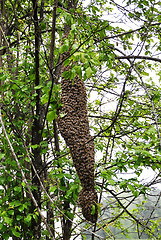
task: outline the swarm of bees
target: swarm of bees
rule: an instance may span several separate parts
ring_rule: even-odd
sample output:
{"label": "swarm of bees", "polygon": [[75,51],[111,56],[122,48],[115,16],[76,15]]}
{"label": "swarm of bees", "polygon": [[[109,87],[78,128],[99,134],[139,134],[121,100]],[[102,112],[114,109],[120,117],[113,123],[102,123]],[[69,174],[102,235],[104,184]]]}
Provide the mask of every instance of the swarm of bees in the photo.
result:
{"label": "swarm of bees", "polygon": [[[70,150],[71,156],[82,186],[82,189],[79,195],[79,203],[82,209],[82,212],[85,219],[94,223],[97,221],[98,213],[97,204],[98,200],[94,185],[95,185],[94,178],[94,162],[95,164],[94,142],[90,134],[89,127],[89,123],[87,113],[87,99],[85,86],[83,80],[76,76],[74,80],[62,78],[61,86],[62,88],[62,94],[61,98],[62,106],[61,112],[63,117],[58,116],[58,124],[60,132]],[[69,66],[64,67],[64,71],[67,71]]]}

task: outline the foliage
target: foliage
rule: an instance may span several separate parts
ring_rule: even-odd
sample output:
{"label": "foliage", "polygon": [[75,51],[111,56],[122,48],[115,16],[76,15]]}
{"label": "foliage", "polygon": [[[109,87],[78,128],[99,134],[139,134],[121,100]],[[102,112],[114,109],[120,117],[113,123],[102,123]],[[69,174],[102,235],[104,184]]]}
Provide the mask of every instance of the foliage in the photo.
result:
{"label": "foliage", "polygon": [[[144,236],[148,239],[161,239],[159,214],[154,214],[160,202],[160,193],[156,192],[153,206],[150,210],[149,215],[145,214],[150,205],[152,189],[160,182],[161,161],[160,110],[161,104],[160,99],[161,87],[160,61],[161,40],[160,33],[161,15],[161,2],[153,0],[129,0],[119,2],[99,0],[92,1],[88,3],[80,1],[58,1],[54,0],[38,1],[7,0],[1,1],[0,22],[0,91],[1,95],[0,104],[1,111],[0,148],[0,239],[7,239],[49,239],[76,239],[90,237],[90,239],[112,239],[133,236],[131,232],[136,231],[135,238]],[[62,64],[71,66],[70,70],[62,73],[62,77],[74,79],[78,76],[84,80],[86,86],[88,99],[88,110],[91,133],[95,142],[96,161],[95,166],[96,172],[95,176],[96,186],[99,198],[99,219],[96,226],[84,221],[78,202],[78,194],[81,189],[80,182],[75,169],[68,149],[59,133],[56,120],[61,108],[61,74]],[[64,33],[69,26],[71,35],[64,37]],[[61,63],[61,54],[67,54],[65,61]],[[149,171],[152,176],[149,181],[146,175]],[[100,229],[105,233],[101,236]],[[135,205],[137,198],[140,202]]]}

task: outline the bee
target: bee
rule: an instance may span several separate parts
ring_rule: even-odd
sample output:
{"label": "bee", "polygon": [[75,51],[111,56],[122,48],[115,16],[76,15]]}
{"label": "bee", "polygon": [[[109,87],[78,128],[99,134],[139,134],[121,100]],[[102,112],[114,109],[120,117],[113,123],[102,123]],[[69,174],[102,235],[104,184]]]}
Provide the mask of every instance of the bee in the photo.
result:
{"label": "bee", "polygon": [[[61,85],[62,91],[61,101],[62,103],[62,107],[61,111],[66,114],[62,117],[58,115],[58,124],[60,132],[70,150],[71,155],[73,160],[74,167],[75,167],[81,183],[82,187],[83,187],[79,195],[79,203],[82,209],[83,216],[89,221],[96,222],[98,214],[97,205],[98,200],[97,198],[97,194],[95,190],[94,173],[95,156],[94,147],[94,143],[91,139],[89,128],[89,124],[87,112],[87,98],[85,86],[83,80],[76,76],[74,80],[66,79],[62,77]],[[64,67],[64,71],[68,71],[70,70],[69,66]],[[91,214],[93,207],[94,206],[95,211]]]}

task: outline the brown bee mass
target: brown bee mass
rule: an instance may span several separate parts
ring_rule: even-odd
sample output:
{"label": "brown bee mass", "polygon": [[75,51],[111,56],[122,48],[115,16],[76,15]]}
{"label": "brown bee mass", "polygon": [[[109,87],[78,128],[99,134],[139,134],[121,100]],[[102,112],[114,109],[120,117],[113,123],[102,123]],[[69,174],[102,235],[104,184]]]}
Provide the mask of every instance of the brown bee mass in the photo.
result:
{"label": "brown bee mass", "polygon": [[[87,99],[85,86],[83,80],[76,76],[74,80],[66,79],[63,77],[61,82],[62,92],[61,101],[63,105],[61,111],[63,113],[63,117],[58,116],[58,124],[60,132],[64,139],[65,139],[66,143],[70,150],[74,165],[82,185],[82,189],[79,195],[79,202],[82,209],[83,216],[88,220],[94,223],[97,221],[98,212],[97,205],[97,194],[95,190],[94,173],[95,154],[94,153],[94,142],[90,134],[89,127],[89,123],[87,115]],[[64,67],[63,71],[67,71],[69,66]]]}

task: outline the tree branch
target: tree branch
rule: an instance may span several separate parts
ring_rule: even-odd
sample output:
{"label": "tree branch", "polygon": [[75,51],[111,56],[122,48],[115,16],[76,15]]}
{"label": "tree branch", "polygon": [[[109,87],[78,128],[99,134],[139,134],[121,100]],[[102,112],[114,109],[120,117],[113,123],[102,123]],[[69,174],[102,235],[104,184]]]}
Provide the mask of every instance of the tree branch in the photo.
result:
{"label": "tree branch", "polygon": [[136,223],[141,226],[145,229],[146,228],[150,231],[153,236],[156,237],[155,235],[148,226],[147,226],[138,219],[130,212],[128,211],[127,206],[124,206],[117,196],[116,196],[112,190],[108,189],[106,190],[108,191],[112,194],[119,204],[123,209]]}
{"label": "tree branch", "polygon": [[134,56],[130,55],[128,56],[116,56],[115,59],[135,59],[133,60],[138,59],[140,59],[153,61],[160,62],[161,64],[161,59],[147,56]]}

